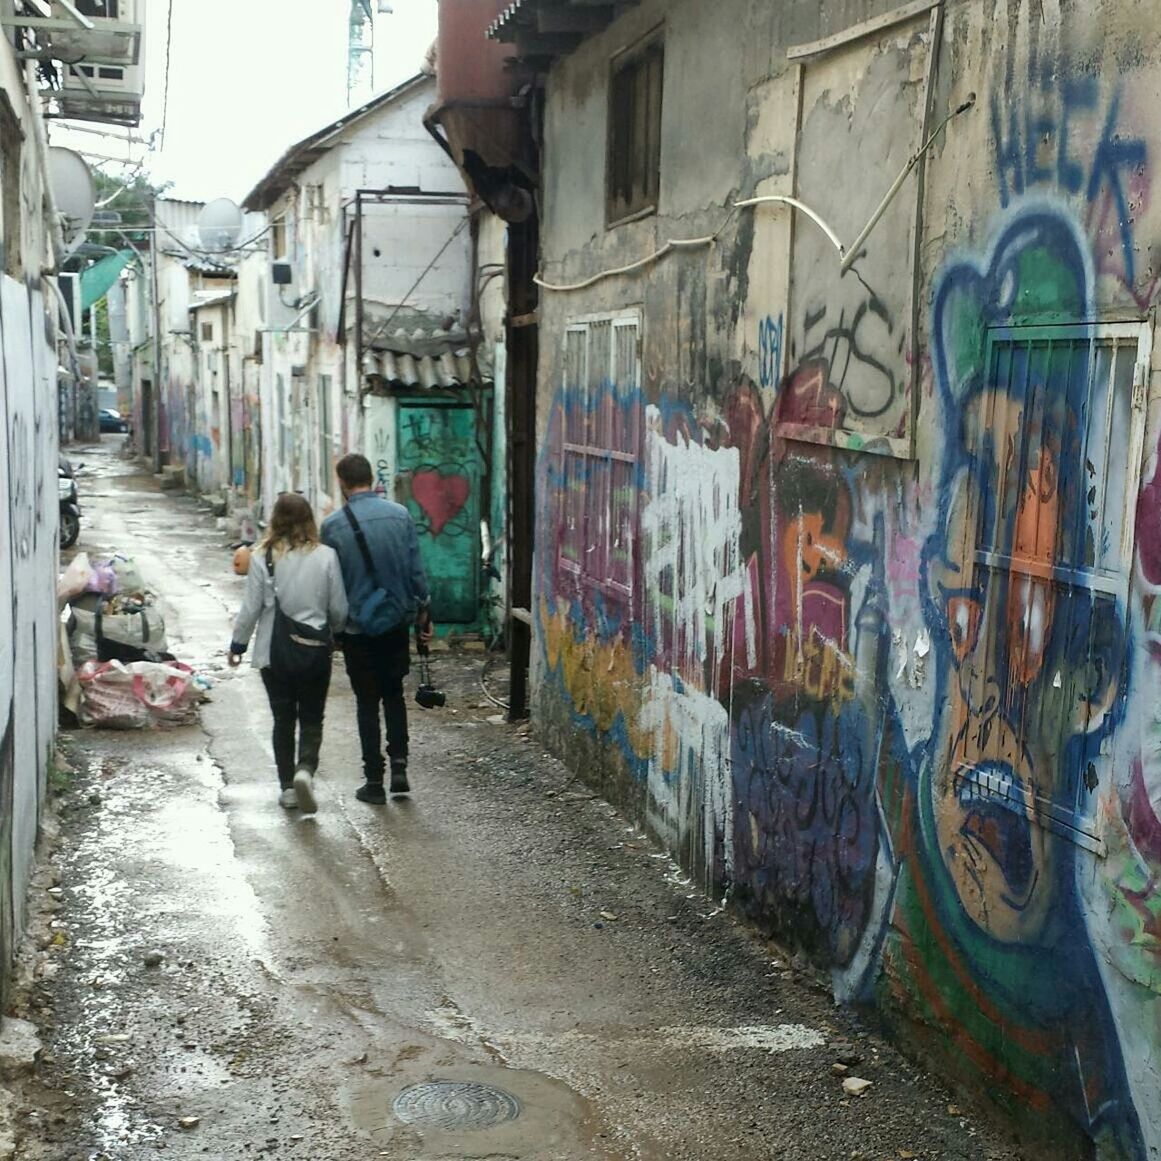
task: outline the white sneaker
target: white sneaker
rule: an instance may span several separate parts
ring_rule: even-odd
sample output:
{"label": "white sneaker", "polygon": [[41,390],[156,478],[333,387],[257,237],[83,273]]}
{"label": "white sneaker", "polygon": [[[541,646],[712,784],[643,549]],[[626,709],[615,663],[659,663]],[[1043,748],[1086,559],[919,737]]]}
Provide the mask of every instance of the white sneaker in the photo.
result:
{"label": "white sneaker", "polygon": [[296,809],[299,805],[298,798],[294,787],[287,787],[280,792],[279,801],[280,806],[286,809]]}
{"label": "white sneaker", "polygon": [[297,796],[297,805],[304,814],[312,814],[316,812],[317,806],[313,788],[313,777],[309,770],[300,767],[294,777],[294,791]]}

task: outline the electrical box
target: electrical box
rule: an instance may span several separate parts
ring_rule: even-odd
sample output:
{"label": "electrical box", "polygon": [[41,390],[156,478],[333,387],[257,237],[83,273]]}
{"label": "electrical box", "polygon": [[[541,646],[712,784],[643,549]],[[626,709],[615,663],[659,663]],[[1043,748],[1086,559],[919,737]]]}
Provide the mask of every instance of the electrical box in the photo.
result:
{"label": "electrical box", "polygon": [[285,286],[290,285],[293,281],[293,274],[291,264],[284,262],[274,262],[271,266],[272,276],[274,285]]}

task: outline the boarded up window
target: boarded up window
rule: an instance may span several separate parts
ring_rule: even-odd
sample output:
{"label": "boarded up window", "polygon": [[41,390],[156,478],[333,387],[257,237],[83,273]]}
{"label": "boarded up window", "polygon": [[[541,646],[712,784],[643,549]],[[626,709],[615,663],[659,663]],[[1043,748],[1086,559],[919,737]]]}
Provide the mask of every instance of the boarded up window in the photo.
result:
{"label": "boarded up window", "polygon": [[[790,307],[784,334],[790,358],[785,381],[780,384],[776,421],[782,437],[908,459],[914,452],[915,364],[913,359],[914,267],[918,178],[914,173],[891,201],[850,269],[841,273],[836,250],[823,231],[800,217],[793,232]],[[853,242],[923,139],[925,85],[913,83],[930,68],[930,31],[914,19],[871,40],[863,39],[805,62],[794,194],[819,214],[848,246]]]}
{"label": "boarded up window", "polygon": [[210,322],[203,322],[200,329],[201,341],[212,342],[214,334],[213,324]]}
{"label": "boarded up window", "polygon": [[964,713],[952,759],[957,794],[977,841],[1024,854],[1023,867],[1032,867],[1026,852],[1037,845],[1029,828],[1043,828],[1098,852],[1103,849],[1093,807],[1095,789],[1111,779],[1109,748],[1102,743],[1111,709],[1123,687],[1125,668],[1125,615],[1133,558],[1133,523],[1144,430],[1144,389],[1149,357],[1141,325],[1103,327],[1031,327],[993,330],[989,336],[988,377],[965,411],[965,440],[972,462],[961,482],[964,546],[949,553],[970,570],[965,587],[942,585],[942,596],[958,664],[957,682]]}
{"label": "boarded up window", "polygon": [[638,318],[637,314],[579,321],[567,327],[565,359],[565,425],[561,462],[559,568],[574,575],[587,585],[628,602],[633,586],[640,436]]}
{"label": "boarded up window", "polygon": [[656,208],[658,196],[664,53],[661,39],[656,36],[614,60],[610,88],[607,184],[607,219],[611,224],[630,216]]}

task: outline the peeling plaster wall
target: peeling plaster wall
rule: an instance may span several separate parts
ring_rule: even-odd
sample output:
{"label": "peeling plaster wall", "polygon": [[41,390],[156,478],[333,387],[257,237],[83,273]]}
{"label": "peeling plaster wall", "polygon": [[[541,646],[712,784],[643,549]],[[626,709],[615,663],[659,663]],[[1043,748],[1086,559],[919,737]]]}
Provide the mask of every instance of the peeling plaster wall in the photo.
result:
{"label": "peeling plaster wall", "polygon": [[[893,3],[644,2],[552,67],[546,97],[542,276],[566,284],[643,258],[670,240],[716,234],[713,246],[671,253],[642,272],[543,296],[533,690],[540,732],[598,788],[649,826],[693,873],[831,970],[837,999],[874,1003],[902,1040],[956,1081],[989,1095],[1018,1121],[1032,1149],[1136,1159],[1161,1156],[1161,722],[1156,642],[1161,631],[1161,355],[1153,349],[1153,312],[1161,285],[1161,208],[1151,195],[1161,31],[1143,5],[1124,0],[993,0],[953,3],[792,63],[786,47],[853,28]],[[664,23],[665,69],[659,212],[607,229],[604,184],[608,82],[613,55]],[[733,211],[737,198],[785,194],[807,201],[849,247],[919,143],[962,105],[844,271],[823,231],[783,205]]]}

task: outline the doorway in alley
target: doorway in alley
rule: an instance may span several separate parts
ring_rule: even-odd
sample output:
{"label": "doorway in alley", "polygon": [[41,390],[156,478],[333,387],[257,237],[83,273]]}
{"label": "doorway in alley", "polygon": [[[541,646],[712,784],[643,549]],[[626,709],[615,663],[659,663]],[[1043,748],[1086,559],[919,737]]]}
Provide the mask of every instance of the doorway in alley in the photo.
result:
{"label": "doorway in alley", "polygon": [[483,459],[480,449],[477,410],[471,399],[410,397],[398,397],[397,428],[396,498],[407,506],[419,530],[420,547],[431,591],[433,614],[439,624],[475,629],[480,623],[481,554],[480,529]]}

